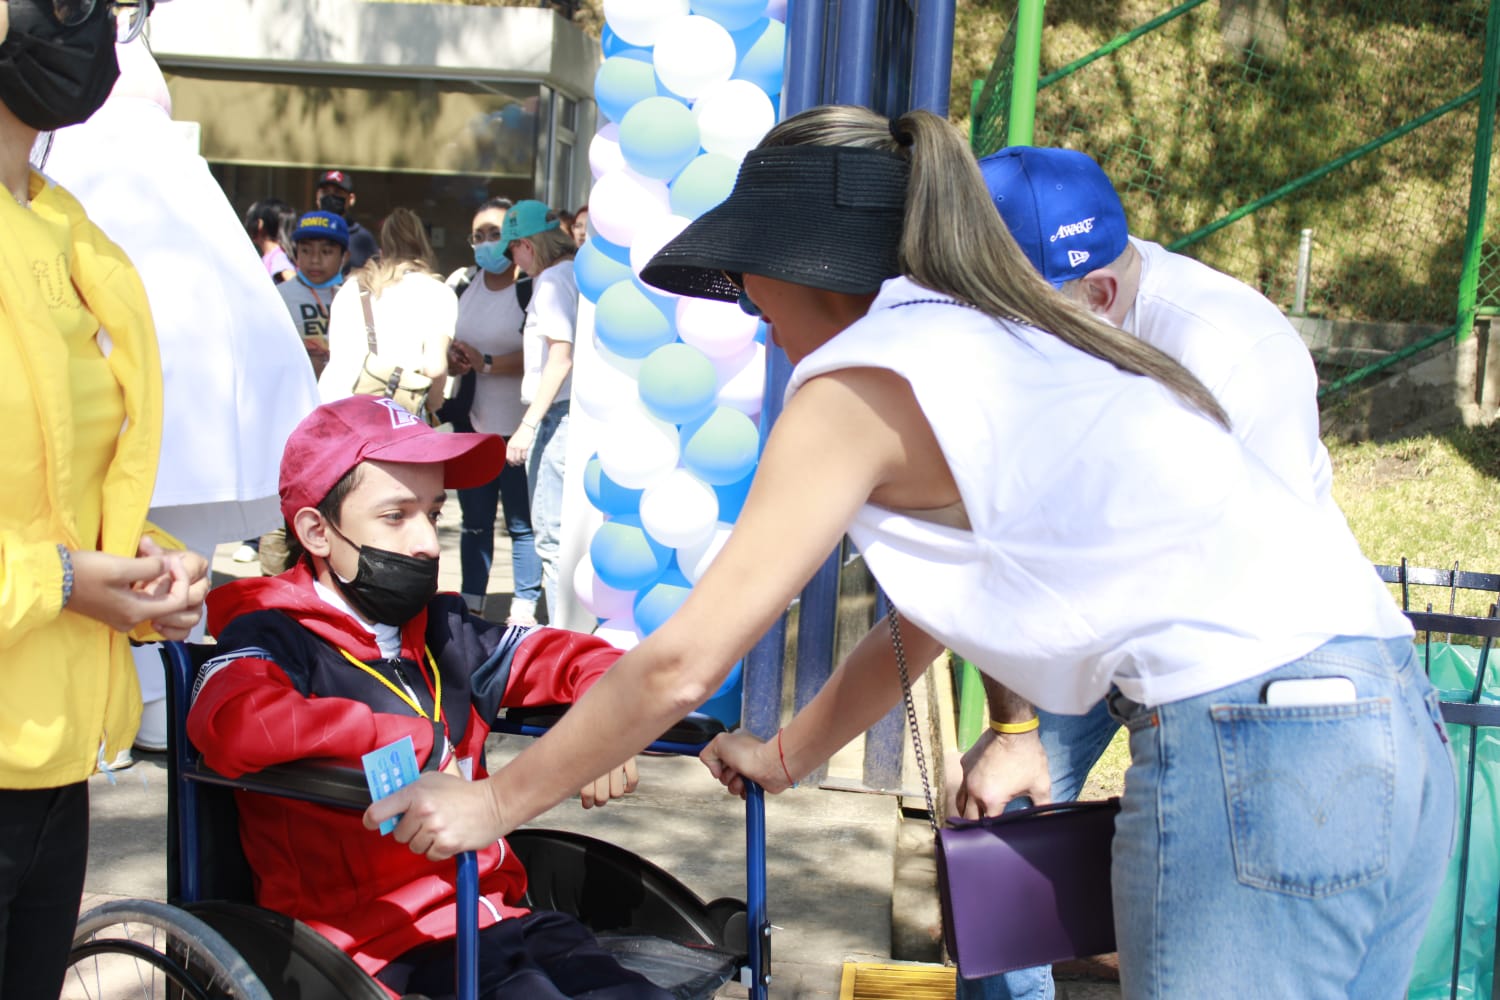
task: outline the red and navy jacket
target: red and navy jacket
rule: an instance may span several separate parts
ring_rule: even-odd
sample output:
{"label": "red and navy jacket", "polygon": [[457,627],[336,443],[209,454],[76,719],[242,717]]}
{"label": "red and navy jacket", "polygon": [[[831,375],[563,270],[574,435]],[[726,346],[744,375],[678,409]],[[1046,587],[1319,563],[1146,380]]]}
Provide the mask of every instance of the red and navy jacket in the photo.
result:
{"label": "red and navy jacket", "polygon": [[[471,615],[458,595],[442,594],[401,630],[401,657],[384,659],[372,635],[357,620],[320,599],[304,563],[278,577],[240,580],[208,594],[208,624],[222,652],[203,665],[195,682],[187,732],[209,767],[231,777],[280,763],[317,757],[361,769],[363,754],[410,735],[420,768],[427,766],[434,747],[432,672],[423,647],[430,650],[441,676],[442,719],[457,758],[471,760],[475,780],[484,776],[484,743],[491,722],[501,707],[571,703],[622,655],[600,638],[558,629],[500,626]],[[254,875],[258,904],[302,920],[326,936],[372,975],[410,948],[455,934],[454,869],[450,863],[433,864],[387,836],[365,829],[358,813],[250,793],[237,793],[242,845]],[[527,874],[503,841],[479,853],[481,927],[520,913]],[[379,679],[348,661],[341,649],[416,698],[426,717],[419,715]]]}

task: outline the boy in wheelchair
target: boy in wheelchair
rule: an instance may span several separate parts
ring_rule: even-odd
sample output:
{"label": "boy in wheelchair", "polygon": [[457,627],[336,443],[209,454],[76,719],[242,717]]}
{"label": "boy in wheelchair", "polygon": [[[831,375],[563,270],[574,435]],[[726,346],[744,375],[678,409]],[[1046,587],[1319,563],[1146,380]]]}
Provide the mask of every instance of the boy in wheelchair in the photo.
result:
{"label": "boy in wheelchair", "polygon": [[[556,629],[492,624],[471,614],[458,594],[437,594],[438,543],[435,525],[447,487],[466,488],[492,479],[505,459],[504,443],[497,435],[439,434],[386,398],[355,396],[317,408],[292,433],[283,452],[279,493],[295,556],[292,568],[279,576],[239,580],[209,593],[209,627],[222,651],[203,666],[194,684],[187,731],[209,767],[232,777],[281,763],[317,757],[359,768],[363,754],[410,735],[420,766],[478,779],[484,777],[484,742],[499,708],[572,702],[621,655],[596,637]],[[436,996],[453,993],[454,870],[432,864],[391,839],[364,830],[359,812],[237,792],[242,845],[255,877],[257,903],[301,920],[323,934],[394,994],[413,992]],[[526,885],[526,871],[502,840],[479,853],[481,997],[659,1000],[671,997],[600,950],[587,928],[568,915],[519,907]],[[633,763],[582,789],[583,805],[601,804],[634,788]]]}

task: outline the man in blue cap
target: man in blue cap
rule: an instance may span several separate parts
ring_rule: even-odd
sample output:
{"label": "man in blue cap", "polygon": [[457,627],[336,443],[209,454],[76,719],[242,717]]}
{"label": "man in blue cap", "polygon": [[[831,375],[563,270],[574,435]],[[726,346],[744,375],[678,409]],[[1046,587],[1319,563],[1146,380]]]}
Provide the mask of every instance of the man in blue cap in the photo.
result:
{"label": "man in blue cap", "polygon": [[[1184,365],[1213,393],[1229,415],[1233,434],[1295,493],[1341,517],[1330,497],[1331,465],[1319,437],[1316,372],[1304,341],[1279,310],[1256,290],[1201,263],[1129,234],[1123,206],[1110,180],[1092,157],[1063,148],[1009,147],[978,161],[994,203],[1020,248],[1040,274],[1060,292],[1101,319],[1144,340]],[[1036,804],[1075,799],[1118,727],[1102,703],[1084,716],[1062,716],[1038,711],[1003,687],[986,679],[992,724],[963,758],[963,782],[955,804],[966,817],[995,816],[1023,796]],[[1050,1000],[1055,995],[1050,968],[1040,966],[982,980],[959,980],[959,1000]]]}

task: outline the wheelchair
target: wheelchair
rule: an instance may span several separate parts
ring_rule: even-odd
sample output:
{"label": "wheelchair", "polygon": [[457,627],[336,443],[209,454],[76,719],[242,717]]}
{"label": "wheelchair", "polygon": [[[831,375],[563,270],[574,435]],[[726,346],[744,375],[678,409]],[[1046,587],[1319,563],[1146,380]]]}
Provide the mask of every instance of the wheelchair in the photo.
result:
{"label": "wheelchair", "polygon": [[[235,790],[283,796],[328,806],[362,810],[371,802],[363,771],[316,761],[297,762],[230,779],[205,767],[186,735],[186,713],[197,668],[215,653],[213,645],[164,644],[168,684],[168,902],[133,899],[110,901],[82,914],[77,925],[63,998],[159,997],[210,1000],[387,1000],[389,993],[332,943],[301,922],[254,905],[251,873],[240,848]],[[618,960],[684,1000],[708,997],[736,977],[756,1000],[768,997],[770,926],[765,907],[764,803],[760,789],[752,786],[746,802],[746,902],[725,898],[705,902],[667,872],[624,849],[587,836],[543,829],[520,829],[506,838],[528,871],[527,907],[562,911],[579,919]],[[473,853],[458,855],[456,977],[458,1000],[473,1000],[477,993],[478,867]],[[695,754],[724,726],[708,717],[689,716],[650,747],[653,752]],[[493,732],[541,735],[567,707],[516,710],[496,721]]]}

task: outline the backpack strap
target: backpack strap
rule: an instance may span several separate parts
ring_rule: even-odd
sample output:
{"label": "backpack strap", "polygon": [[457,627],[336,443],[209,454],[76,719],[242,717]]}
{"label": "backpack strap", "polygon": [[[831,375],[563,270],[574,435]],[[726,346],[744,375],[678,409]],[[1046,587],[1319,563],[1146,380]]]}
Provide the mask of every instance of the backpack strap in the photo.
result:
{"label": "backpack strap", "polygon": [[378,354],[377,345],[377,337],[371,301],[368,289],[359,284],[358,279],[354,279],[360,295],[366,327],[368,352],[372,354]]}

